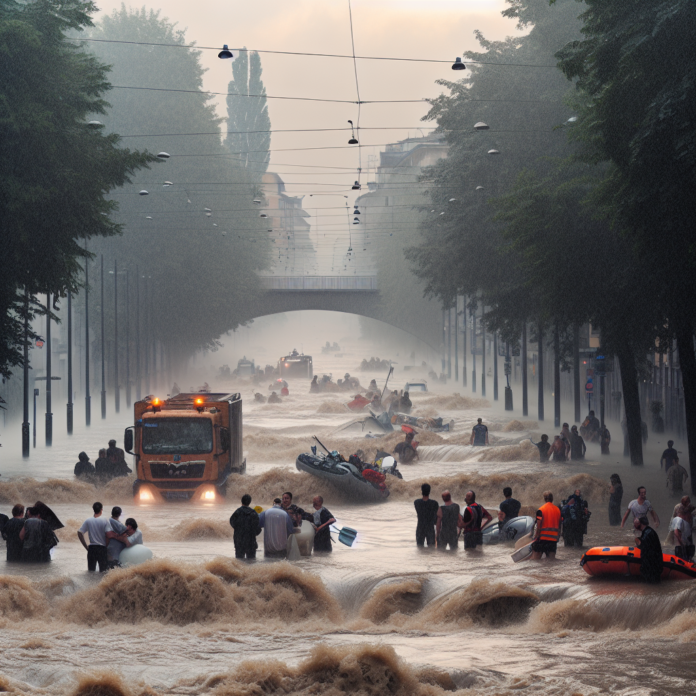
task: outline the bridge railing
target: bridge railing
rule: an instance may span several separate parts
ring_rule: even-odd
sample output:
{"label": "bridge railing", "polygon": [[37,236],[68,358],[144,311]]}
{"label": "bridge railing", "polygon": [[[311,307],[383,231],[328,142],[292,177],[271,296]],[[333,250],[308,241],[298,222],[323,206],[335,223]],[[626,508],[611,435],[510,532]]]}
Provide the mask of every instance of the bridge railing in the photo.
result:
{"label": "bridge railing", "polygon": [[378,291],[377,276],[260,276],[261,286],[266,290],[285,291]]}

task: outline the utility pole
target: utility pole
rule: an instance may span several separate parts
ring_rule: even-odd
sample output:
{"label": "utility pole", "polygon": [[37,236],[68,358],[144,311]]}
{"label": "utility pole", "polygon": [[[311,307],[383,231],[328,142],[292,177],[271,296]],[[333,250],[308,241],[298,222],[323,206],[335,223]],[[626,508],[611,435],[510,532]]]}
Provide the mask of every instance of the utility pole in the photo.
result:
{"label": "utility pole", "polygon": [[85,423],[88,428],[91,424],[91,406],[90,383],[90,357],[89,322],[89,276],[88,272],[89,258],[85,257]]}
{"label": "utility pole", "polygon": [[27,458],[30,454],[30,441],[29,433],[30,429],[29,422],[29,377],[28,372],[29,368],[28,347],[29,317],[29,299],[27,287],[25,285],[25,296],[24,309],[25,313],[24,320],[23,372],[23,412],[22,435],[22,457]]}
{"label": "utility pole", "polygon": [[68,291],[67,299],[68,301],[67,323],[68,345],[67,365],[68,393],[68,399],[66,412],[67,418],[67,432],[70,436],[73,432],[73,383],[72,360],[72,293]]}
{"label": "utility pole", "polygon": [[46,295],[46,344],[47,348],[46,361],[46,405],[45,428],[45,446],[52,446],[52,422],[51,401],[51,384],[52,380],[51,363],[51,330],[50,326],[51,322],[50,314],[51,308],[50,293]]}
{"label": "utility pole", "polygon": [[104,301],[104,259],[102,253],[101,258],[101,341],[101,415],[102,419],[106,419],[106,394],[105,371],[105,332]]}

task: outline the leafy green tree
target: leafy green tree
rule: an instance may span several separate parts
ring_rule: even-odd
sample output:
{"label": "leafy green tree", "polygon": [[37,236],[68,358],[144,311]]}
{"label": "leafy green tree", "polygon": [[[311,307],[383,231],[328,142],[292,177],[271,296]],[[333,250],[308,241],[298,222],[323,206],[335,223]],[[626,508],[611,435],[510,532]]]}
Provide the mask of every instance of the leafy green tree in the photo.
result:
{"label": "leafy green tree", "polygon": [[[632,463],[642,465],[641,417],[638,379],[647,364],[644,356],[654,349],[655,337],[666,318],[648,284],[636,287],[635,278],[645,276],[649,271],[649,264],[635,254],[627,240],[603,218],[598,217],[588,198],[594,189],[597,177],[589,175],[586,166],[563,164],[544,180],[529,172],[523,172],[510,193],[496,201],[497,219],[504,223],[503,235],[520,261],[525,280],[523,289],[535,292],[548,316],[563,327],[590,322],[601,329],[603,349],[619,359]],[[497,307],[504,314],[514,310],[514,305],[503,301]]]}
{"label": "leafy green tree", "polygon": [[227,111],[228,115],[226,145],[230,152],[236,155],[243,165],[256,173],[259,178],[266,171],[270,159],[271,123],[267,107],[266,90],[262,80],[261,60],[258,53],[244,50],[238,53],[232,64],[233,80],[228,84]]}
{"label": "leafy green tree", "polygon": [[639,0],[635,2],[608,0],[585,0],[583,39],[570,42],[558,54],[563,72],[576,82],[582,105],[575,135],[584,160],[593,163],[606,162],[610,165],[596,196],[626,236],[638,256],[649,260],[649,273],[640,279],[662,301],[670,330],[677,341],[683,380],[692,489],[696,493],[696,359],[694,343],[696,288],[693,281],[696,270],[696,200],[693,193],[696,180],[696,56],[691,48],[696,41],[696,4],[690,0]]}
{"label": "leafy green tree", "polygon": [[129,182],[133,173],[147,166],[154,157],[121,147],[117,133],[105,134],[103,127],[88,124],[90,114],[104,114],[108,106],[103,97],[110,87],[107,67],[65,36],[67,32],[80,31],[92,25],[91,15],[97,10],[93,2],[81,0],[39,0],[29,3],[0,0],[0,139],[3,147],[0,162],[0,228],[2,232],[2,253],[0,257],[0,373],[8,377],[12,367],[23,363],[24,320],[46,312],[36,298],[37,293],[61,295],[78,289],[81,279],[81,262],[84,258],[83,240],[92,237],[110,237],[120,232],[120,225],[108,216],[116,210],[116,203],[105,198],[110,191]]}
{"label": "leafy green tree", "polygon": [[106,118],[108,126],[155,152],[165,151],[171,157],[113,197],[119,201],[118,221],[123,224],[123,235],[94,250],[104,254],[111,268],[115,258],[121,267],[148,277],[148,300],[154,303],[154,313],[147,327],[147,336],[167,346],[174,363],[183,361],[200,348],[215,348],[220,336],[253,316],[253,302],[260,289],[256,272],[268,263],[269,241],[266,226],[253,202],[256,177],[223,147],[219,120],[210,96],[202,92],[203,69],[199,59],[200,52],[188,46],[184,32],[155,11],[121,9],[104,18],[92,36],[96,38],[178,45],[182,48],[125,45],[116,43],[94,43],[95,51],[112,65],[112,81],[116,86]]}

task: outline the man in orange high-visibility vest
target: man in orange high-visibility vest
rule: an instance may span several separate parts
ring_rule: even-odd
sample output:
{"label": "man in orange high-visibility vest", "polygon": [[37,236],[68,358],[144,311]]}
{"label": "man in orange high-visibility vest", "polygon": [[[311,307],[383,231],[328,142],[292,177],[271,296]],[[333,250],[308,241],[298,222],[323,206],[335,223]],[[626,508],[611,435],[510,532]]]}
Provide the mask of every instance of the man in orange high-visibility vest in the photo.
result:
{"label": "man in orange high-visibility vest", "polygon": [[555,559],[557,547],[557,543],[561,533],[562,521],[561,511],[557,506],[553,504],[553,494],[549,491],[545,491],[543,495],[545,503],[536,513],[536,526],[532,546],[532,560],[540,560],[544,554],[551,560]]}

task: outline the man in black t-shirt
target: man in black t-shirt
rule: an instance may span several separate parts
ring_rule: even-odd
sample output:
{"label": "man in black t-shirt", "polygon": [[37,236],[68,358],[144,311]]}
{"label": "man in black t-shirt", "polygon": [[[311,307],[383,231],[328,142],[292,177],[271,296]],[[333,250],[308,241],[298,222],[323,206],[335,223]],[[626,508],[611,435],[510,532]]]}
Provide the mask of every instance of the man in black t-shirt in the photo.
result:
{"label": "man in black t-shirt", "polygon": [[505,523],[514,518],[518,517],[521,507],[521,503],[512,497],[512,489],[509,487],[505,487],[503,493],[506,499],[498,506],[500,511],[498,516],[499,520],[499,524],[501,528]]}
{"label": "man in black t-shirt", "polygon": [[414,505],[416,510],[418,519],[416,533],[416,541],[418,546],[423,547],[426,540],[428,548],[435,548],[435,527],[437,519],[438,508],[439,508],[437,501],[430,500],[429,495],[432,487],[429,484],[425,483],[421,485],[422,498],[414,501]]}
{"label": "man in black t-shirt", "polygon": [[664,451],[661,457],[660,464],[662,469],[664,467],[665,471],[668,471],[675,461],[679,459],[677,450],[673,448],[674,442],[670,439],[667,444],[668,444],[668,448]]}

